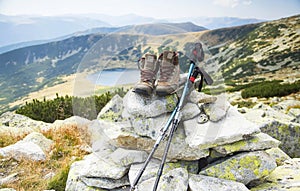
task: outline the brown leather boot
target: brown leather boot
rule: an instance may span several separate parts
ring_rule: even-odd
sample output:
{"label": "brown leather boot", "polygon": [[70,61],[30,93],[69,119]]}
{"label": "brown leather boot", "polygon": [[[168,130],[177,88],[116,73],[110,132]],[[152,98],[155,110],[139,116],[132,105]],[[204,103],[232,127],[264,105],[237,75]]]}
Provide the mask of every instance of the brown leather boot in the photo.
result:
{"label": "brown leather boot", "polygon": [[146,53],[145,58],[142,58],[140,68],[141,73],[140,74],[140,82],[136,84],[136,85],[134,88],[134,92],[145,95],[151,95],[153,91],[154,85],[156,79],[156,75],[158,70],[157,63],[157,56],[153,54],[147,54]]}
{"label": "brown leather boot", "polygon": [[163,54],[163,58],[161,63],[160,61],[160,69],[159,78],[156,89],[156,94],[159,96],[164,96],[169,95],[175,93],[179,85],[180,71],[179,63],[178,59],[178,55],[176,52],[172,51],[164,51]]}

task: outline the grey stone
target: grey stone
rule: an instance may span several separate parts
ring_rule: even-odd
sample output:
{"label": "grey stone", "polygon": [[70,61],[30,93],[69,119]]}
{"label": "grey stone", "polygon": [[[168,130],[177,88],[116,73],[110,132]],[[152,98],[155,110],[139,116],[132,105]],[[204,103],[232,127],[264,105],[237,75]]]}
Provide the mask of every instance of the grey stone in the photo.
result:
{"label": "grey stone", "polygon": [[276,148],[273,148],[265,150],[265,152],[269,154],[269,156],[275,160],[277,164],[277,166],[279,166],[283,165],[284,161],[292,159],[289,156],[279,148],[278,147],[274,147]]}
{"label": "grey stone", "polygon": [[26,136],[23,140],[25,142],[32,142],[39,146],[44,152],[48,152],[50,151],[53,144],[53,141],[49,139],[48,139],[42,134],[37,132],[33,132]]}
{"label": "grey stone", "polygon": [[113,121],[120,121],[122,120],[123,104],[123,100],[117,93],[101,110],[97,117],[97,119],[103,119]]}
{"label": "grey stone", "polygon": [[291,157],[300,157],[300,149],[299,145],[300,133],[300,124],[296,123],[273,120],[269,123],[267,123],[260,127],[261,131],[273,137],[278,140],[282,143],[279,147],[280,148]]}
{"label": "grey stone", "polygon": [[263,150],[271,148],[275,148],[279,146],[280,143],[281,142],[264,133],[260,133],[255,135],[249,139],[243,140],[229,144],[223,145],[213,148],[213,151],[225,155],[227,155],[231,153],[243,151],[250,151]]}
{"label": "grey stone", "polygon": [[206,168],[201,171],[200,174],[214,177],[219,178],[240,182],[246,185],[252,181],[260,179],[268,176],[277,166],[275,160],[269,156],[266,152],[262,151],[254,151],[256,152],[242,153],[236,155],[224,160],[224,159],[211,164]]}
{"label": "grey stone", "polygon": [[1,185],[12,184],[14,181],[15,183],[18,179],[18,173],[14,173],[12,174],[11,174],[3,178],[0,178],[0,187]]}
{"label": "grey stone", "polygon": [[230,104],[227,100],[225,94],[222,94],[217,96],[217,100],[215,102],[207,104],[203,104],[203,109],[208,116],[211,121],[216,122],[224,118],[225,117],[230,106]]}
{"label": "grey stone", "polygon": [[[171,170],[165,174],[161,177],[158,185],[157,190],[162,191],[175,191],[173,190],[180,191],[186,191],[188,187],[188,173],[186,169],[181,168],[177,168],[172,170]],[[142,182],[138,185],[137,190],[138,191],[151,191],[153,190],[153,186],[155,182],[156,177],[149,179]]]}
{"label": "grey stone", "polygon": [[251,189],[251,191],[264,191],[268,190],[277,191],[293,191],[300,190],[300,160],[299,158],[296,158],[292,159],[286,160],[282,166],[278,166],[266,179],[264,182]]}
{"label": "grey stone", "polygon": [[145,161],[148,155],[145,151],[129,150],[124,149],[120,148],[119,148],[109,155],[109,156],[112,160],[114,163],[119,164],[123,166],[128,166],[135,163],[140,163]]}
{"label": "grey stone", "polygon": [[[67,181],[66,186],[66,190],[70,191],[76,189],[84,190],[88,190],[93,187],[85,184],[88,183],[91,185],[97,182],[109,182],[114,180],[118,180],[125,176],[129,168],[118,165],[113,162],[109,157],[103,158],[99,156],[98,157],[96,153],[92,153],[92,154],[85,156],[83,160],[75,162],[72,164],[69,172]],[[117,182],[120,184],[120,182],[124,182],[124,180]],[[93,178],[89,180],[88,178]],[[106,185],[107,187],[110,185]]]}
{"label": "grey stone", "polygon": [[44,161],[46,160],[46,156],[42,149],[36,144],[32,142],[18,141],[18,142],[12,145],[2,148],[0,148],[0,156],[7,157],[13,157],[14,159],[19,161],[23,159],[27,160],[40,161]]}
{"label": "grey stone", "polygon": [[176,106],[178,98],[175,94],[170,95],[165,97],[159,97],[155,96],[149,97],[138,94],[133,92],[134,91],[129,91],[125,96],[123,99],[124,111],[122,116],[126,118],[131,117],[145,117],[143,118],[155,117],[168,112],[172,111]]}
{"label": "grey stone", "polygon": [[82,176],[81,175],[80,180],[89,187],[100,188],[109,189],[120,188],[118,187],[128,186],[129,184],[128,176],[125,176],[121,178],[116,180],[117,179],[104,178],[92,177],[88,177]]}
{"label": "grey stone", "polygon": [[221,179],[213,177],[201,175],[197,175],[191,174],[189,178],[189,185],[190,191],[248,191],[249,189],[243,184],[242,183],[229,180]]}
{"label": "grey stone", "polygon": [[11,112],[5,112],[7,113],[3,113],[0,117],[0,124],[10,127],[19,128],[21,129],[24,128],[28,130],[30,129],[33,130],[29,132],[39,131],[43,131],[49,129],[51,125],[50,123],[46,123],[41,121],[37,121],[25,116]]}
{"label": "grey stone", "polygon": [[186,141],[190,147],[194,148],[196,147],[204,149],[210,148],[229,143],[232,143],[237,141],[242,140],[260,132],[259,126],[247,120],[238,112],[236,108],[230,107],[225,117],[221,120],[217,122],[213,122],[209,121],[207,123],[201,124],[197,123],[197,117],[183,122],[186,136]]}
{"label": "grey stone", "polygon": [[193,103],[186,103],[182,109],[181,111],[182,116],[181,120],[183,121],[188,120],[193,118],[199,114],[200,114],[200,109],[198,105]]}

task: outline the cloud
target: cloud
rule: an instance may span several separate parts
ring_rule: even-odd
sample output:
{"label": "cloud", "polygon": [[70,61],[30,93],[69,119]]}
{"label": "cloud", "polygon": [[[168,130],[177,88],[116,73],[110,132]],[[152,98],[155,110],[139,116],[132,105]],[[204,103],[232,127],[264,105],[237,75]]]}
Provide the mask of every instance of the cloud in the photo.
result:
{"label": "cloud", "polygon": [[225,7],[233,8],[237,6],[242,3],[242,4],[247,6],[252,4],[252,0],[242,0],[244,1],[236,0],[215,0],[212,2],[216,5],[222,6]]}

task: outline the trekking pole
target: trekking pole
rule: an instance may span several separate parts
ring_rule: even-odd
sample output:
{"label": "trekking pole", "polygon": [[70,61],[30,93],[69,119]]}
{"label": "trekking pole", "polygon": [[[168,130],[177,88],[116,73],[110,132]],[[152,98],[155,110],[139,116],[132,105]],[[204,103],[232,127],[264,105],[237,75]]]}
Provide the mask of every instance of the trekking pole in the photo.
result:
{"label": "trekking pole", "polygon": [[[173,121],[173,125],[171,131],[170,130],[169,140],[167,144],[168,149],[165,149],[163,163],[161,163],[158,174],[160,174],[156,181],[155,185],[154,190],[156,190],[163,169],[167,154],[173,134],[180,121],[180,111],[183,105],[185,98],[189,92],[190,88],[189,86],[194,83],[194,82],[196,78],[199,73],[199,71],[197,68],[194,72],[195,64],[196,60],[200,61],[200,59],[203,59],[201,55],[199,58],[198,51],[200,53],[199,48],[195,47],[193,51],[192,59],[190,61],[190,66],[187,78],[187,80],[184,87],[183,93],[179,102],[173,111],[166,124],[161,131],[162,132],[160,136],[157,139],[152,149],[140,170],[139,171],[130,188],[130,191],[134,191],[136,187],[136,186],[145,170],[153,155],[157,149],[161,141],[165,138],[170,125]],[[196,46],[198,45],[197,43]]]}
{"label": "trekking pole", "polygon": [[175,109],[175,116],[173,120],[172,127],[169,135],[167,144],[165,148],[161,163],[159,168],[157,172],[157,175],[155,183],[153,189],[153,191],[156,191],[158,186],[159,181],[163,171],[164,166],[167,156],[169,150],[173,135],[177,128],[179,124],[181,116],[181,110],[184,104],[185,99],[186,97],[189,93],[192,86],[199,73],[198,66],[195,70],[195,65],[194,61],[191,60],[190,63],[190,67],[186,82],[184,88],[183,93],[181,97],[177,107]]}

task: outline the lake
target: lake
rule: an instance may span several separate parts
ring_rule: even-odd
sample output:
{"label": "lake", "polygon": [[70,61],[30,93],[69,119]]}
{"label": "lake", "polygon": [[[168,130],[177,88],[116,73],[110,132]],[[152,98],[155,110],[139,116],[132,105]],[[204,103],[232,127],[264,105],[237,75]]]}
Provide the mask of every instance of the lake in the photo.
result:
{"label": "lake", "polygon": [[124,85],[129,84],[133,84],[138,82],[140,78],[140,70],[136,69],[118,68],[114,69],[106,69],[87,76],[87,79],[97,85],[108,86]]}

